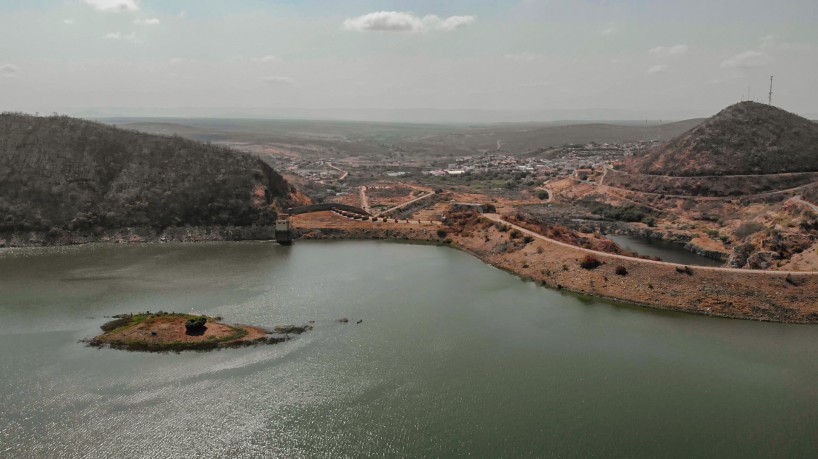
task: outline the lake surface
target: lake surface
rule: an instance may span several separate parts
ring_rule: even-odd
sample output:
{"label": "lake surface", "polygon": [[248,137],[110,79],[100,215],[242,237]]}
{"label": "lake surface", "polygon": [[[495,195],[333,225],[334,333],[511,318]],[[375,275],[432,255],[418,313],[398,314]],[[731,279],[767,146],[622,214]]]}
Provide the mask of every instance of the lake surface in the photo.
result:
{"label": "lake surface", "polygon": [[[818,446],[818,327],[720,319],[654,310],[552,291],[521,280],[461,252],[442,247],[347,241],[343,242],[298,242],[290,248],[264,243],[110,246],[0,251],[0,457],[343,457],[454,456],[665,457],[813,457]],[[235,322],[270,326],[316,320],[315,330],[284,344],[204,353],[150,354],[88,348],[77,341],[97,333],[107,314],[160,309],[221,315]],[[348,316],[348,325],[335,322]]]}
{"label": "lake surface", "polygon": [[621,247],[626,250],[638,253],[638,254],[653,257],[660,257],[663,261],[688,265],[705,266],[724,266],[723,262],[710,258],[702,256],[687,250],[681,244],[667,241],[651,239],[647,237],[632,235],[615,235],[611,234],[604,237],[615,242]]}

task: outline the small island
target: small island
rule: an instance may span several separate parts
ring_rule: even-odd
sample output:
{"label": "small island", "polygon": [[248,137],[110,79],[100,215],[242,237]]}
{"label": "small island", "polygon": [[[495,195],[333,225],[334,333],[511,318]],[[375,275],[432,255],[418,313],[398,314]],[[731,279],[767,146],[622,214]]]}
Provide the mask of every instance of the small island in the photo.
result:
{"label": "small island", "polygon": [[290,340],[293,336],[312,329],[310,325],[297,326],[293,325],[279,326],[270,331],[260,327],[245,325],[229,325],[221,322],[221,317],[164,312],[124,314],[113,316],[113,320],[101,326],[103,333],[85,341],[89,346],[133,351],[158,352],[195,350],[200,351],[265,344],[274,344]]}

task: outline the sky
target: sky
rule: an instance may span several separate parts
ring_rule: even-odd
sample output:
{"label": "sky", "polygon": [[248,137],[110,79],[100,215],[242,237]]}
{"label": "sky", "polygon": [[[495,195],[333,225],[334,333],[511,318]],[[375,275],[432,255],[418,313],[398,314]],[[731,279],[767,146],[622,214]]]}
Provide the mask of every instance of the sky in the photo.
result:
{"label": "sky", "polygon": [[497,121],[531,118],[680,118],[709,115],[744,98],[766,102],[770,75],[774,75],[773,104],[802,115],[818,117],[818,7],[814,0],[742,1],[440,0],[395,1],[241,0],[0,0],[0,111],[109,115],[276,116],[378,118],[389,112],[411,111],[419,118],[436,111],[450,111],[468,119],[471,112],[490,112]]}

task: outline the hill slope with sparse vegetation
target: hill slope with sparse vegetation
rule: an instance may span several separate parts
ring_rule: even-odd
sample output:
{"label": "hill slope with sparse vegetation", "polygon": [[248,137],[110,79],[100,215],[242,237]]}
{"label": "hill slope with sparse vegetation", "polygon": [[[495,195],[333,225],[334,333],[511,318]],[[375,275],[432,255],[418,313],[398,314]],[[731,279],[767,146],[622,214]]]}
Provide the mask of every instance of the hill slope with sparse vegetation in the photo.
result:
{"label": "hill slope with sparse vegetation", "polygon": [[726,108],[705,122],[631,162],[627,169],[631,172],[662,175],[685,176],[767,174],[791,172],[818,172],[818,124],[807,119],[775,107],[754,102],[742,102]]}
{"label": "hill slope with sparse vegetation", "polygon": [[137,226],[161,229],[173,226],[242,226],[272,223],[277,209],[289,204],[293,189],[278,173],[258,158],[224,148],[175,137],[166,137],[133,132],[93,122],[61,116],[43,117],[4,113],[0,117],[0,231],[9,232],[33,231],[101,231],[105,229]]}

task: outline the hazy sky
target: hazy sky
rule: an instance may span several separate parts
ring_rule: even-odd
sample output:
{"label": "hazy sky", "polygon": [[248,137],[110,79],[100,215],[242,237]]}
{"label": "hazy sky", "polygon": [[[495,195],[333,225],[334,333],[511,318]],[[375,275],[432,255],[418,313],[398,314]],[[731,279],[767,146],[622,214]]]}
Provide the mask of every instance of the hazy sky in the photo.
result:
{"label": "hazy sky", "polygon": [[286,108],[344,108],[530,110],[607,108],[655,113],[657,117],[671,117],[678,112],[708,114],[748,96],[766,101],[770,74],[775,74],[774,104],[801,114],[818,114],[818,6],[815,1],[665,1],[455,0],[386,1],[208,0],[0,0],[0,110],[75,112],[95,108],[115,108],[124,114],[156,109],[156,113],[254,112]]}

